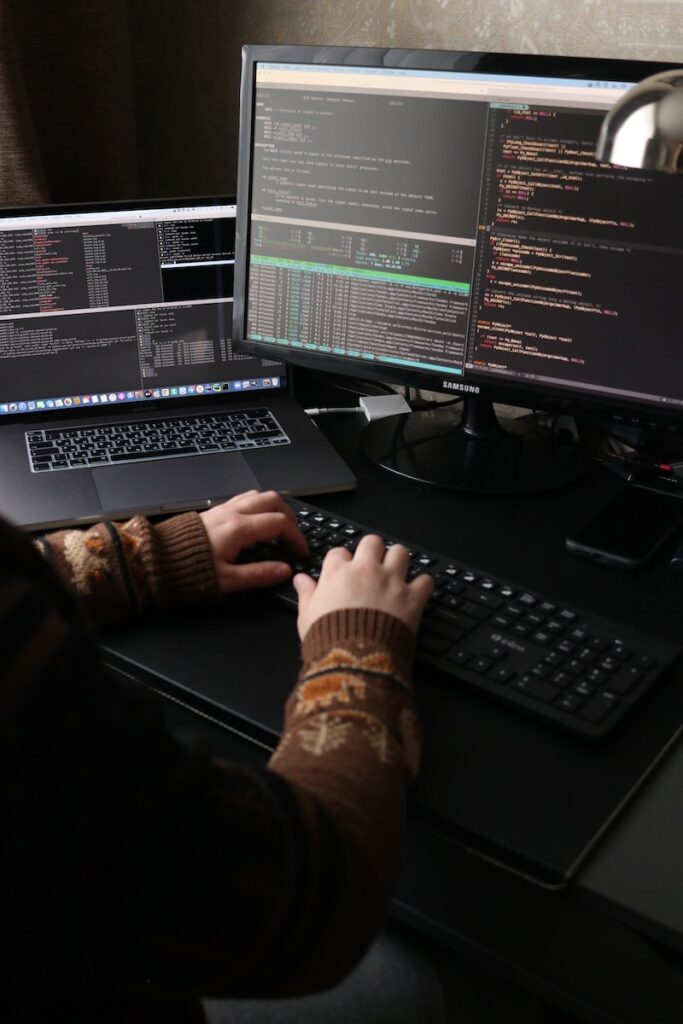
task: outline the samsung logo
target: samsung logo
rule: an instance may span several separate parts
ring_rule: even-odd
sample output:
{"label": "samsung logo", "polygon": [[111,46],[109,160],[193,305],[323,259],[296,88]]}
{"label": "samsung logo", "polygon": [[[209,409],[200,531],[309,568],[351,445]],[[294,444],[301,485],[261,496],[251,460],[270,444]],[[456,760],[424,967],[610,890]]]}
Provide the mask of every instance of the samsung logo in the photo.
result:
{"label": "samsung logo", "polygon": [[443,380],[441,386],[445,389],[468,393],[479,394],[480,390],[479,386],[455,382],[448,380]]}

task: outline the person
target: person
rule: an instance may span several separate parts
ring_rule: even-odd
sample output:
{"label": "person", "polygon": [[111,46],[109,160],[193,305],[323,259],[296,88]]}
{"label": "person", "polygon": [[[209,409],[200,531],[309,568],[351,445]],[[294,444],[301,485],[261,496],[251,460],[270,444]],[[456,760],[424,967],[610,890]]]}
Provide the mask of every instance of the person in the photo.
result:
{"label": "person", "polygon": [[47,1006],[69,1021],[202,1021],[199,997],[290,996],[328,989],[359,961],[383,921],[399,864],[408,790],[420,756],[420,733],[412,686],[415,634],[433,583],[426,575],[407,583],[408,551],[364,536],[354,553],[341,547],[327,553],[318,582],[303,573],[295,576],[302,669],[286,707],[282,737],[265,769],[221,763],[177,744],[166,730],[157,705],[109,677],[99,656],[95,628],[153,609],[218,603],[222,595],[281,582],[292,573],[283,561],[240,563],[237,556],[256,543],[278,538],[304,557],[308,547],[289,506],[275,493],[250,491],[202,513],[186,513],[155,524],[142,517],[47,534],[32,543],[9,524],[0,521],[0,862],[5,883],[2,915],[3,1019],[51,1019]]}

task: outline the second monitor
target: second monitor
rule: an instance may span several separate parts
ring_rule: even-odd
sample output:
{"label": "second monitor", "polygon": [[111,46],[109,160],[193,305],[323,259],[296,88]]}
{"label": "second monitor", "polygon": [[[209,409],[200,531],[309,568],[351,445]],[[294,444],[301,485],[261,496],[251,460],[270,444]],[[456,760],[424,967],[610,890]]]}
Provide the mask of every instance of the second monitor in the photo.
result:
{"label": "second monitor", "polygon": [[243,60],[234,340],[257,353],[333,372],[410,385],[464,397],[464,414],[457,422],[449,408],[372,426],[366,444],[390,468],[428,482],[481,491],[538,490],[563,484],[580,470],[575,445],[564,446],[526,426],[500,424],[493,415],[492,400],[542,409],[552,403],[591,404],[642,414],[681,417],[683,390],[678,338],[683,315],[680,182],[597,163],[593,154],[603,115],[630,84],[655,70],[642,63],[447,52],[303,47],[246,47]]}

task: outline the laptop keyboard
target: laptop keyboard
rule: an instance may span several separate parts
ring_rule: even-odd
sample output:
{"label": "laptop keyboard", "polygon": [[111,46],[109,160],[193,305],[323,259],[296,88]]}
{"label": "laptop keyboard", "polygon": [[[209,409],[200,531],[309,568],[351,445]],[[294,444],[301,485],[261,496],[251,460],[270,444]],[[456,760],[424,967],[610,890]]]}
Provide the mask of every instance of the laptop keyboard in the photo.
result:
{"label": "laptop keyboard", "polygon": [[[445,677],[584,739],[598,739],[605,735],[656,682],[682,652],[679,646],[586,612],[512,582],[506,581],[404,540],[382,534],[387,545],[400,541],[409,549],[411,562],[408,579],[426,571],[434,578],[435,591],[426,609],[418,636],[418,660],[437,668]],[[323,557],[332,546],[343,546],[353,551],[364,534],[377,531],[295,499],[289,499],[312,552],[308,560],[297,559],[282,544],[264,545],[247,553],[245,559],[283,557],[296,569],[318,578]],[[274,592],[288,603],[296,604],[295,590],[289,583]]]}
{"label": "laptop keyboard", "polygon": [[291,443],[289,438],[271,412],[264,408],[166,418],[68,428],[51,428],[27,431],[25,438],[32,472],[47,472],[173,458],[193,455],[246,450]]}

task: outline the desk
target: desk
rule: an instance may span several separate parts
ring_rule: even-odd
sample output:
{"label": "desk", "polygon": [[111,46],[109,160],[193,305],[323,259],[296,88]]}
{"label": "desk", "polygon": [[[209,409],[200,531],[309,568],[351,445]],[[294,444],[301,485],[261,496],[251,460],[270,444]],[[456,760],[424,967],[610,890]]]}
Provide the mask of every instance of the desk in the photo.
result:
{"label": "desk", "polygon": [[[683,825],[677,802],[683,789],[683,747],[675,746],[562,891],[549,891],[479,855],[435,825],[414,817],[410,825],[404,866],[394,901],[394,915],[447,948],[464,951],[585,1020],[631,1024],[679,1024],[683,1017],[683,973],[672,954],[683,953]],[[359,475],[358,493],[315,498],[316,503],[460,558],[502,576],[671,639],[679,639],[683,580],[666,569],[666,550],[651,568],[634,574],[584,563],[564,552],[564,534],[618,483],[593,466],[580,483],[559,494],[496,500],[417,489],[355,456],[353,417],[330,419],[325,428]],[[277,739],[284,701],[296,672],[298,649],[291,613],[259,593],[219,611],[189,619],[180,638],[174,621],[150,621],[107,639],[104,654],[117,671],[124,672],[221,724],[234,757],[265,758]],[[435,513],[421,523],[415,508],[433,507]],[[259,642],[267,631],[269,644]]]}

